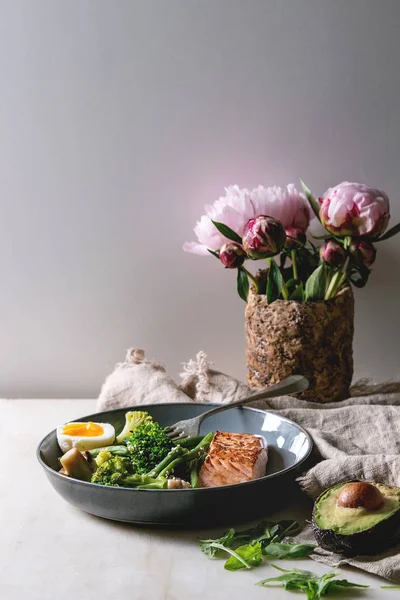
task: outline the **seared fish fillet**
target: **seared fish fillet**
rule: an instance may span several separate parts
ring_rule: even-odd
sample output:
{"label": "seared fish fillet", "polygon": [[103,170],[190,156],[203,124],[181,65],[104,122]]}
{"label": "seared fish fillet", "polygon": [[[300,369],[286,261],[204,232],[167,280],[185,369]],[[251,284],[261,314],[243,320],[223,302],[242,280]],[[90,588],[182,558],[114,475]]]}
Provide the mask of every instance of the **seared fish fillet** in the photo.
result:
{"label": "seared fish fillet", "polygon": [[217,431],[210,446],[209,452],[200,470],[199,477],[200,487],[214,487],[240,483],[252,480],[264,476],[268,457],[267,444],[264,438],[250,434],[236,433]]}

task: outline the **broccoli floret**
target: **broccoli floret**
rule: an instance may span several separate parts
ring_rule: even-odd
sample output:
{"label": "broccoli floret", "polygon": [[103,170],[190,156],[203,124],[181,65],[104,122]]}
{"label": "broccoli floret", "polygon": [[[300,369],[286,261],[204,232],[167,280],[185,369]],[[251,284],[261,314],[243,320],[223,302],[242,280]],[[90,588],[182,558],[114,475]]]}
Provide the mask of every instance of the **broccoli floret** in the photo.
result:
{"label": "broccoli floret", "polygon": [[149,472],[165,458],[174,445],[170,439],[165,433],[162,427],[157,422],[152,422],[146,424],[140,425],[136,428],[127,441],[127,445],[128,449],[131,454],[131,459],[136,467],[137,473],[141,474],[145,474]]}
{"label": "broccoli floret", "polygon": [[123,485],[122,480],[126,477],[135,474],[135,468],[130,458],[114,456],[109,452],[105,450],[100,453],[96,460],[98,467],[91,479],[91,483],[95,483],[110,486],[116,486]]}
{"label": "broccoli floret", "polygon": [[101,466],[103,463],[109,460],[113,457],[112,453],[105,449],[100,452],[95,459],[95,460],[97,467]]}
{"label": "broccoli floret", "polygon": [[152,417],[148,413],[144,411],[128,411],[125,416],[125,426],[116,439],[118,443],[121,443],[124,439],[129,437],[132,432],[136,430],[137,427],[144,424],[153,423],[154,421]]}

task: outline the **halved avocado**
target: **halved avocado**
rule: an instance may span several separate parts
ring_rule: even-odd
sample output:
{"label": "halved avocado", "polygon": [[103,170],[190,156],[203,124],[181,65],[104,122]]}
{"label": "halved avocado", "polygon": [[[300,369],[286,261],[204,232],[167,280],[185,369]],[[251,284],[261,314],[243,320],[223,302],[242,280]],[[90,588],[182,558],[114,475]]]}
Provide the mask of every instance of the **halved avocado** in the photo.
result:
{"label": "halved avocado", "polygon": [[313,532],[320,547],[337,553],[341,553],[348,556],[362,554],[374,554],[379,551],[390,546],[400,525],[400,488],[364,481],[351,481],[338,484],[322,493],[315,502],[313,510],[312,521]]}

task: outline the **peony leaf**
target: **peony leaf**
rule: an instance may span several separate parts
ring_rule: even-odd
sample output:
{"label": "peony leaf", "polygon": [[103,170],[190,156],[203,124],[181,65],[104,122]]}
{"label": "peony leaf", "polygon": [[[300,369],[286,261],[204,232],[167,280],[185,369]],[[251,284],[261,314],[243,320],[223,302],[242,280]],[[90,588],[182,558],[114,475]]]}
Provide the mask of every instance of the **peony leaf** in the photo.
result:
{"label": "peony leaf", "polygon": [[216,257],[218,259],[219,259],[219,255],[218,252],[214,251],[210,249],[207,249],[209,253]]}
{"label": "peony leaf", "polygon": [[242,243],[242,238],[228,226],[222,223],[215,221],[211,220],[220,233],[229,239],[240,244]]}
{"label": "peony leaf", "polygon": [[310,276],[306,281],[305,290],[305,301],[320,301],[324,300],[326,289],[328,277],[325,263],[317,268]]}
{"label": "peony leaf", "polygon": [[300,180],[301,186],[313,211],[318,220],[321,221],[320,216],[320,206],[318,202],[315,198],[312,193],[302,180]]}
{"label": "peony leaf", "polygon": [[268,305],[272,303],[280,297],[282,291],[283,285],[283,280],[282,275],[276,263],[273,259],[268,259],[269,264],[269,268],[267,280],[267,285],[266,292]]}
{"label": "peony leaf", "polygon": [[246,273],[243,269],[239,268],[238,270],[237,279],[237,287],[238,293],[242,300],[247,301],[249,290],[249,284],[248,277]]}
{"label": "peony leaf", "polygon": [[369,268],[362,265],[359,265],[357,270],[352,273],[349,277],[349,279],[354,286],[358,288],[363,288],[367,284],[371,271]]}
{"label": "peony leaf", "polygon": [[383,235],[377,239],[374,240],[375,244],[377,242],[383,241],[392,237],[398,233],[400,232],[400,223],[390,229]]}
{"label": "peony leaf", "polygon": [[296,287],[292,293],[290,295],[289,299],[292,300],[296,300],[301,302],[304,301],[304,291],[303,284],[301,281]]}

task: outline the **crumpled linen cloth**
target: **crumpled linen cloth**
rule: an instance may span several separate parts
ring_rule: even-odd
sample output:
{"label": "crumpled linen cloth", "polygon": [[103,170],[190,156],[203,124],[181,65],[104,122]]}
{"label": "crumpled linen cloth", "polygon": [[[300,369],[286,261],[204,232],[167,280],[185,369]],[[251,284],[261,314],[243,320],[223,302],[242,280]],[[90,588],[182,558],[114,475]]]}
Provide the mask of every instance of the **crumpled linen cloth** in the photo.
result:
{"label": "crumpled linen cloth", "polygon": [[[362,479],[400,487],[400,381],[377,384],[362,381],[351,388],[351,398],[342,402],[326,404],[304,401],[287,396],[255,402],[256,407],[277,412],[304,427],[311,435],[314,441],[314,456],[318,462],[298,479],[301,488],[314,499],[327,488],[342,481]],[[125,363],[117,365],[116,369],[106,380],[98,401],[98,410],[155,402],[199,401],[204,402],[231,402],[258,390],[252,389],[234,378],[213,369],[204,352],[199,352],[195,359],[186,364],[181,375],[181,384],[177,386],[160,365],[144,358],[144,351],[129,349]],[[400,540],[398,546],[375,556],[345,558],[318,548],[310,558],[334,566],[351,565],[400,584]],[[298,537],[297,541],[316,543],[309,524]],[[121,393],[115,394],[116,388]]]}
{"label": "crumpled linen cloth", "polygon": [[[298,480],[303,490],[314,499],[326,489],[339,482],[354,479],[360,479],[400,486],[400,391],[396,393],[378,393],[368,396],[355,397],[345,401],[328,405],[306,402],[293,398],[285,397],[269,400],[266,408],[276,411],[303,426],[313,437],[318,463],[301,476]],[[361,569],[385,578],[396,583],[400,583],[400,541],[397,546],[374,556],[362,556],[348,558],[317,548],[310,558],[334,567],[347,565]],[[316,543],[310,526],[309,524],[296,539],[300,543]]]}

